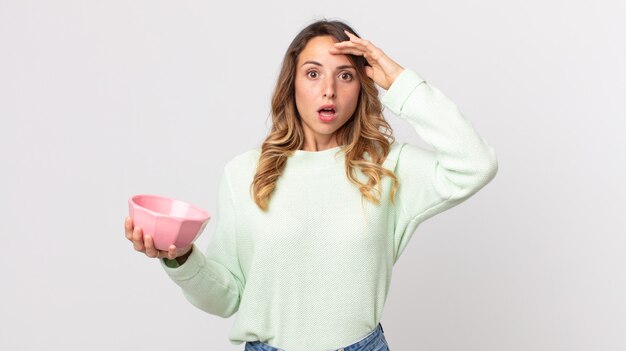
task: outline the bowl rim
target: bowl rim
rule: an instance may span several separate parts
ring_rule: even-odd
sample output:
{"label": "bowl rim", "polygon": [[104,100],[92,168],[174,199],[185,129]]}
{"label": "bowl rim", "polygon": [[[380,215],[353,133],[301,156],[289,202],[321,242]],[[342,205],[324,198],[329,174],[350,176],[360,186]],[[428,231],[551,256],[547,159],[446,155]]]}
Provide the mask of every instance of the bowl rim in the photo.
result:
{"label": "bowl rim", "polygon": [[[159,195],[155,194],[135,194],[129,198],[129,203],[155,216],[166,217],[181,221],[190,221],[203,222],[211,218],[210,213],[206,210],[192,203],[166,196]],[[170,215],[159,213],[143,206],[139,205],[136,201],[136,199],[141,197],[148,198],[153,198],[164,199],[169,201],[176,202],[188,205],[198,211],[202,214],[202,218],[194,219],[190,218],[186,218]]]}

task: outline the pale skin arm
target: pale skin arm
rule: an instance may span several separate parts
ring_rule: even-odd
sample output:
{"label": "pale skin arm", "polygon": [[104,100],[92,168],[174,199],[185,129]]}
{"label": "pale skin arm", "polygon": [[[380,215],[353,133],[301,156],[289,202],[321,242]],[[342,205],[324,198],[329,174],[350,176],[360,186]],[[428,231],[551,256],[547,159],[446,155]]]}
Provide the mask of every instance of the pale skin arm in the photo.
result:
{"label": "pale skin arm", "polygon": [[329,49],[329,53],[334,54],[350,54],[364,57],[372,67],[365,67],[366,74],[378,85],[387,91],[396,78],[404,69],[404,68],[387,56],[382,50],[375,46],[369,41],[358,37],[348,31],[344,31],[351,40],[335,43],[335,46]]}
{"label": "pale skin arm", "polygon": [[150,258],[166,258],[172,260],[176,259],[179,265],[182,265],[186,260],[191,252],[192,246],[184,248],[178,248],[174,245],[170,245],[167,251],[158,250],[154,246],[152,237],[148,235],[144,235],[140,227],[135,225],[133,228],[133,223],[131,217],[126,217],[125,222],[125,235],[128,240],[132,242],[135,250],[143,253]]}

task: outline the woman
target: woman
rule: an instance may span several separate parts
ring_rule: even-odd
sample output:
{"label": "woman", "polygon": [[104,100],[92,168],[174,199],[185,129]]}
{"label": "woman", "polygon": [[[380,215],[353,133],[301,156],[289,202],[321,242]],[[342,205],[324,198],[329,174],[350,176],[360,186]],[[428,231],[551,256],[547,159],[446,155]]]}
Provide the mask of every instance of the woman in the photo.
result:
{"label": "woman", "polygon": [[[219,187],[217,228],[204,255],[195,246],[157,251],[149,238],[127,218],[126,237],[133,242],[134,248],[150,257],[162,258],[163,267],[191,303],[206,312],[226,318],[238,312],[229,338],[233,344],[245,343],[245,350],[388,350],[380,321],[391,280],[392,268],[421,222],[466,200],[493,179],[497,171],[496,153],[462,115],[455,104],[415,72],[402,67],[370,42],[357,36],[352,28],[341,22],[321,20],[307,26],[296,36],[286,52],[272,101],[273,127],[261,147],[236,156],[225,166]],[[420,137],[433,147],[432,151],[396,141],[382,114],[383,105],[410,123]],[[381,103],[376,85],[386,90]]]}

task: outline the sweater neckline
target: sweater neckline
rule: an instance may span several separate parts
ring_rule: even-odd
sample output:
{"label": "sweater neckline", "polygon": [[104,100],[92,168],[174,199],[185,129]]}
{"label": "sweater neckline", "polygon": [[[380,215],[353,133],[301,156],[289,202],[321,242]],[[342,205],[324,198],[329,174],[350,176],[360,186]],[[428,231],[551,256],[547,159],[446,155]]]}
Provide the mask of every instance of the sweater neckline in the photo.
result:
{"label": "sweater neckline", "polygon": [[325,150],[317,151],[294,150],[288,161],[289,164],[294,166],[298,165],[302,165],[308,168],[310,166],[315,167],[336,165],[345,155],[342,149],[342,146],[337,146]]}
{"label": "sweater neckline", "polygon": [[341,146],[337,146],[331,148],[319,151],[317,151],[295,150],[293,155],[300,155],[304,157],[317,157],[317,155],[325,155],[330,154],[337,151],[341,148]]}

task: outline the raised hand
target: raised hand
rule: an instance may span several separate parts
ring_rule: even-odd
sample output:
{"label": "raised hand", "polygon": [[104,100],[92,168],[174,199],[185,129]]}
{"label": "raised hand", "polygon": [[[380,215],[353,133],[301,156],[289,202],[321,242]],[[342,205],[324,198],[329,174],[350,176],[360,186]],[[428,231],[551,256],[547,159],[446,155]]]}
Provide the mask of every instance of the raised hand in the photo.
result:
{"label": "raised hand", "polygon": [[363,56],[372,67],[366,67],[366,74],[378,85],[387,91],[395,79],[404,69],[404,68],[390,58],[379,48],[373,45],[370,41],[362,39],[347,31],[345,32],[351,40],[335,43],[335,46],[330,48],[329,51],[332,54],[349,54]]}

